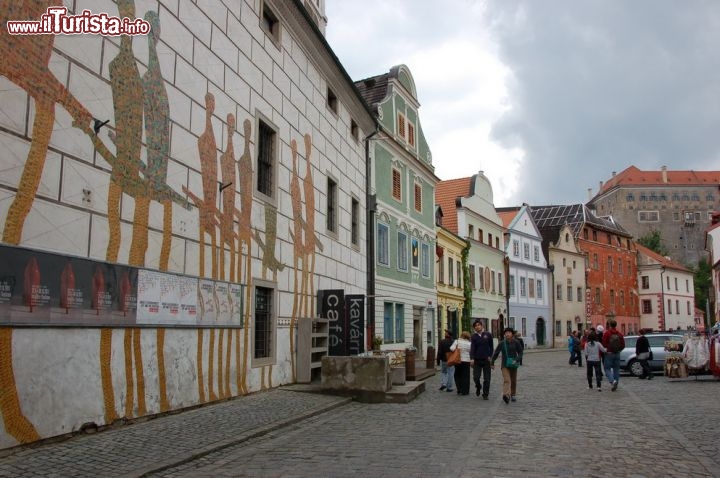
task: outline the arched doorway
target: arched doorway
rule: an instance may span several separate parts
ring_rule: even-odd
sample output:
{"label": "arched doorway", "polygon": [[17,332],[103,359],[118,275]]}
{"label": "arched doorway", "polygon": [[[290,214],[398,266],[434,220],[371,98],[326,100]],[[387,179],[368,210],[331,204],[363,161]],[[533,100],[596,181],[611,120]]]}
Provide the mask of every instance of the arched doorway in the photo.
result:
{"label": "arched doorway", "polygon": [[545,346],[546,337],[545,320],[541,317],[539,317],[536,322],[536,330],[537,346]]}

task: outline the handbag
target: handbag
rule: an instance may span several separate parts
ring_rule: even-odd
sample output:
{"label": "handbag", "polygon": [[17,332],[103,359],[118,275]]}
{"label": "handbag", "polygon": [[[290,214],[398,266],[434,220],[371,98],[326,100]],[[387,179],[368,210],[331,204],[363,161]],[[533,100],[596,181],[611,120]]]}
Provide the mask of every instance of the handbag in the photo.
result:
{"label": "handbag", "polygon": [[508,351],[507,346],[507,342],[503,340],[503,344],[505,355],[505,367],[511,369],[515,369],[519,367],[520,366],[519,359],[518,357],[510,357]]}
{"label": "handbag", "polygon": [[460,350],[459,344],[457,344],[456,349],[453,351],[447,352],[446,357],[447,366],[453,366],[458,365],[461,363],[461,359]]}

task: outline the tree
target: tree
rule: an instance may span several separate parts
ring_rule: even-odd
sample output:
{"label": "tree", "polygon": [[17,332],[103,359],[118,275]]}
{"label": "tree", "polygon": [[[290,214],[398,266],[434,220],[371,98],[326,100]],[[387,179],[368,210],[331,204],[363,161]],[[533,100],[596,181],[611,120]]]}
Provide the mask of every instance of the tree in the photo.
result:
{"label": "tree", "polygon": [[639,238],[637,242],[651,250],[663,256],[667,256],[669,252],[663,245],[659,230],[654,230],[644,236]]}
{"label": "tree", "polygon": [[711,267],[707,259],[702,258],[695,267],[692,268],[694,273],[694,284],[695,302],[696,306],[706,312],[706,306],[708,299],[709,290],[712,286],[712,274]]}

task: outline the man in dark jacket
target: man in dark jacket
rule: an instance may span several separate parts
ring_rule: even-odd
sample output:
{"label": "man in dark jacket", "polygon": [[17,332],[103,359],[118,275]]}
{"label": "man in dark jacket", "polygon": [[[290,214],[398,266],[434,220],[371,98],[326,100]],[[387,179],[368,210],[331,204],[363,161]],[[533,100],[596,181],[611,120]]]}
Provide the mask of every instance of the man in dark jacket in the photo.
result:
{"label": "man in dark jacket", "polygon": [[441,383],[440,390],[446,390],[449,392],[453,391],[454,370],[454,366],[448,366],[446,361],[447,353],[451,352],[450,348],[453,342],[452,333],[446,330],[443,339],[439,342],[436,363],[441,366]]}
{"label": "man in dark jacket", "polygon": [[[473,369],[473,377],[476,388],[476,396],[479,396],[481,392],[484,400],[488,400],[488,396],[490,388],[491,374],[491,359],[493,352],[493,337],[491,333],[484,330],[483,323],[479,320],[475,320],[473,324],[474,333],[471,338],[470,358]],[[480,380],[481,374],[483,377],[483,382],[481,386]]]}
{"label": "man in dark jacket", "polygon": [[607,323],[608,327],[605,331],[602,340],[602,344],[607,350],[604,361],[605,370],[605,374],[612,386],[611,391],[617,390],[619,381],[620,359],[620,353],[625,347],[625,343],[623,335],[617,329],[617,323],[614,319],[610,319]]}
{"label": "man in dark jacket", "polygon": [[651,351],[649,342],[645,334],[645,332],[642,328],[639,333],[640,335],[637,340],[635,349],[636,357],[641,365],[644,373],[638,378],[643,379],[652,379],[653,377],[648,361],[650,358]]}

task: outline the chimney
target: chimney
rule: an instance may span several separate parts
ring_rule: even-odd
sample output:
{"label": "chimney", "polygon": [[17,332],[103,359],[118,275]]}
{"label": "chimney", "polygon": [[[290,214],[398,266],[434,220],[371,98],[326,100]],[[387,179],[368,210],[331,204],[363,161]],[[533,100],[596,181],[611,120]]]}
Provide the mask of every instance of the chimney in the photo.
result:
{"label": "chimney", "polygon": [[616,175],[616,171],[612,171],[612,177],[613,179]]}
{"label": "chimney", "polygon": [[599,181],[599,193],[602,189],[603,185],[603,181]]}
{"label": "chimney", "polygon": [[662,181],[663,183],[667,183],[668,182],[667,173],[667,168],[664,164],[661,168],[662,177]]}
{"label": "chimney", "polygon": [[590,188],[587,189],[588,195],[588,200],[592,200],[592,189]]}

